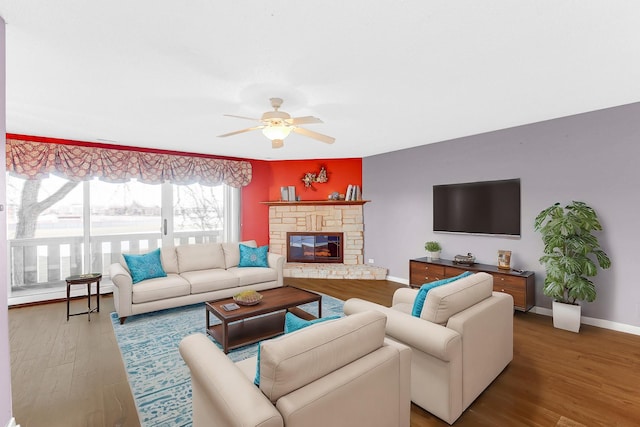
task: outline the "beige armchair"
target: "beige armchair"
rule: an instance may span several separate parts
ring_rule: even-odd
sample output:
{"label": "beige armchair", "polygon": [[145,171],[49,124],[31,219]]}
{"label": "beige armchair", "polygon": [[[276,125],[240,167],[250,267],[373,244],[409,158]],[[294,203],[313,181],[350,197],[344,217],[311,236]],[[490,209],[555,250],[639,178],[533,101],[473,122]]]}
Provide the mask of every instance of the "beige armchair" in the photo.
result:
{"label": "beige armchair", "polygon": [[255,387],[256,357],[235,364],[203,334],[194,334],[183,339],[180,344],[180,353],[191,371],[194,427],[211,426],[223,427],[234,426],[274,426],[303,427],[337,426],[410,427],[410,367],[411,351],[407,346],[385,339],[385,316],[378,312],[370,311],[313,325],[292,333],[260,343],[260,385]]}
{"label": "beige armchair", "polygon": [[363,311],[376,310],[387,315],[386,333],[388,338],[412,347],[411,378],[411,401],[450,424],[454,423],[479,395],[503,370],[513,358],[513,297],[504,293],[492,292],[493,279],[490,274],[478,273],[433,289],[428,292],[420,317],[411,316],[412,309],[418,290],[405,288],[398,289],[394,294],[391,308],[358,299],[349,299],[344,306],[344,313],[350,315]]}

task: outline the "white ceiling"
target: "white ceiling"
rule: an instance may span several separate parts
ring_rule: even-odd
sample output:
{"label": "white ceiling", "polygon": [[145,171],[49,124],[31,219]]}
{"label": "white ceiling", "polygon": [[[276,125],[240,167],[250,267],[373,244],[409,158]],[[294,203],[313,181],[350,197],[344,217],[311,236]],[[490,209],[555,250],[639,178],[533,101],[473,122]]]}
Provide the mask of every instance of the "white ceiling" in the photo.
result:
{"label": "white ceiling", "polygon": [[[0,0],[0,15],[6,20],[7,132],[14,133],[261,159],[285,159],[362,157],[440,141],[640,101],[640,1],[583,0],[487,0],[483,1],[387,0],[262,1],[232,0]],[[217,135],[252,126],[252,121],[223,117],[223,113],[255,117],[270,109],[269,97],[284,97],[283,110],[294,116],[315,115],[325,122],[304,127],[337,138],[333,146],[292,133],[283,148],[275,150],[259,130],[221,139]]]}

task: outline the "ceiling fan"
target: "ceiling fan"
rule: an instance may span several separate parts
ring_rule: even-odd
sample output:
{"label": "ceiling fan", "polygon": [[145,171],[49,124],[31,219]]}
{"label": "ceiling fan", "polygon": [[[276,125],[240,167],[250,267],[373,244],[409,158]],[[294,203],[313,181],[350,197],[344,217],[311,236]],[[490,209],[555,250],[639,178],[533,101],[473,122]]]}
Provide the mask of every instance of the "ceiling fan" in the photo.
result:
{"label": "ceiling fan", "polygon": [[270,98],[271,105],[275,110],[266,112],[258,119],[241,116],[224,114],[226,116],[256,121],[262,124],[255,126],[221,135],[218,137],[226,137],[250,131],[261,129],[263,134],[272,141],[272,148],[280,148],[284,145],[284,140],[292,131],[301,135],[305,136],[330,144],[334,142],[335,138],[297,126],[301,124],[324,123],[320,119],[313,116],[308,116],[293,118],[287,113],[279,110],[283,102],[282,98]]}

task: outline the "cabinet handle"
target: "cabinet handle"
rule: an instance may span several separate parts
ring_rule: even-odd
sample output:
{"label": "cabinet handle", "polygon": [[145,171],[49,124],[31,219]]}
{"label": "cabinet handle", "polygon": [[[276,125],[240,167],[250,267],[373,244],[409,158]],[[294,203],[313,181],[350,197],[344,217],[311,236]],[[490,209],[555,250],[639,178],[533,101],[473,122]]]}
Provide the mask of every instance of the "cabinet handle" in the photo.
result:
{"label": "cabinet handle", "polygon": [[505,292],[505,290],[503,289],[501,289],[501,292]]}

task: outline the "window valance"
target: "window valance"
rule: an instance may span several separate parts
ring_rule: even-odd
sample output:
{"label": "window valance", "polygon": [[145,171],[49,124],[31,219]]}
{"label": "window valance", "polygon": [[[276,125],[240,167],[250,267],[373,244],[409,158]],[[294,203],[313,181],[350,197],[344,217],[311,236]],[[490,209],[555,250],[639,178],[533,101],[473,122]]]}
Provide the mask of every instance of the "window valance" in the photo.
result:
{"label": "window valance", "polygon": [[6,139],[6,167],[9,172],[27,179],[38,179],[47,176],[51,173],[76,181],[90,180],[95,177],[108,182],[125,182],[132,179],[151,184],[166,182],[177,184],[185,184],[198,183],[211,186],[223,183],[236,188],[248,185],[252,178],[251,162],[182,155],[177,155],[96,147],[25,141],[14,139]]}

